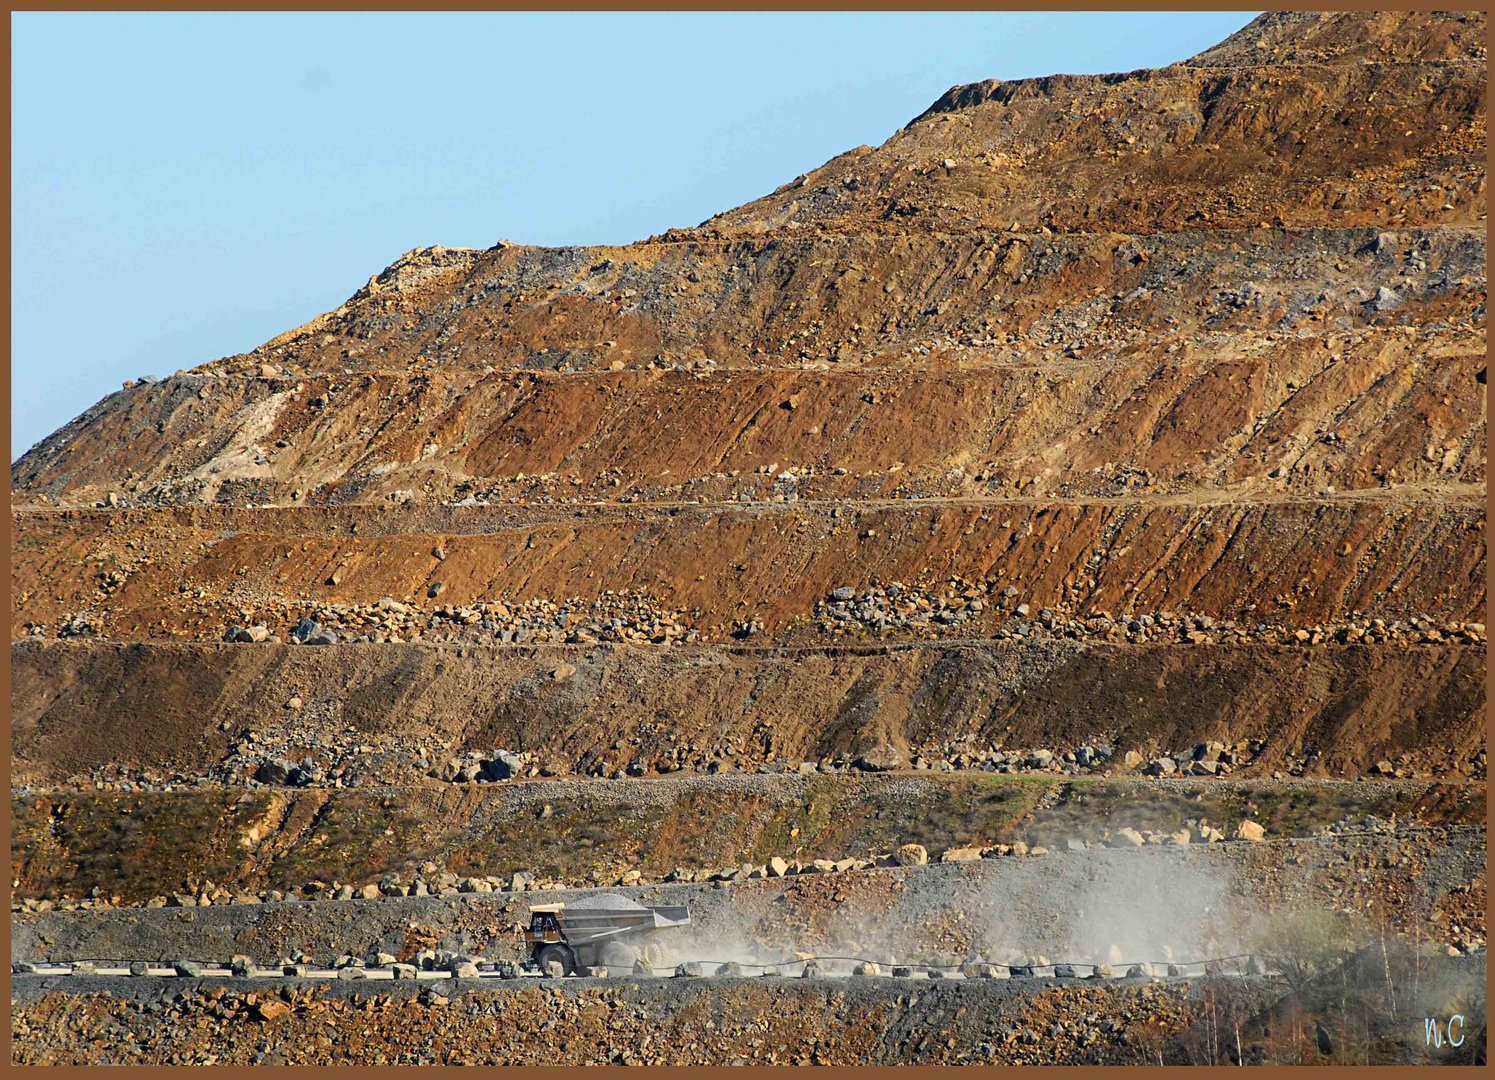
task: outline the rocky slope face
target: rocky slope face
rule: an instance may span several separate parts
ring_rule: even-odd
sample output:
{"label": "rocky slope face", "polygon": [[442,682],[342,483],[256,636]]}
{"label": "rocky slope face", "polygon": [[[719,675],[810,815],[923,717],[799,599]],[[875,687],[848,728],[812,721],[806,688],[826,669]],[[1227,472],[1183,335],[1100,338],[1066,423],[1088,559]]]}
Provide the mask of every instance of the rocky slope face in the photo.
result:
{"label": "rocky slope face", "polygon": [[[1205,987],[1044,979],[1031,987],[1007,982],[886,979],[803,980],[739,977],[600,984],[588,980],[519,989],[468,984],[418,991],[410,981],[382,985],[376,994],[357,982],[267,989],[247,980],[179,985],[184,981],[76,979],[88,989],[70,994],[47,982],[19,991],[13,1027],[17,1062],[27,1064],[263,1064],[270,1065],[463,1064],[803,1065],[982,1064],[1330,1064],[1484,1064],[1483,1024],[1458,1047],[1423,1048],[1421,1033],[1367,1008],[1268,1008],[1271,988],[1231,980]],[[1401,1007],[1435,1014],[1481,984],[1484,969],[1445,962],[1428,966],[1440,976],[1399,986]],[[1326,1055],[1314,1026],[1335,1032]],[[1221,1040],[1218,1033],[1235,1023],[1241,1040]]]}
{"label": "rocky slope face", "polygon": [[636,1065],[988,1063],[1155,1064],[1165,1045],[1178,1063],[1221,1060],[1173,1046],[1209,1013],[1187,986],[1045,984],[1033,989],[991,982],[965,984],[875,980],[742,979],[654,980],[616,986],[579,984],[495,990],[474,986],[417,996],[405,982],[382,996],[312,987],[274,991],[243,985],[169,990],[129,987],[109,993],[25,993],[14,1022],[19,1062],[30,1064],[128,1063],[133,1064],[632,1064]]}
{"label": "rocky slope face", "polygon": [[[701,848],[715,857],[849,858],[906,840],[914,828],[847,771],[1012,772],[1104,802],[1183,770],[1232,809],[1291,833],[1304,804],[1461,822],[1483,804],[1485,627],[1485,16],[1478,14],[1267,14],[1215,48],[1167,69],[956,86],[880,147],[858,147],[740,208],[629,246],[412,250],[333,310],[253,351],[117,390],[12,464],[13,762],[25,839],[12,862],[33,903],[100,881],[121,851],[234,851],[232,865],[198,854],[178,883],[154,867],[135,891],[198,890],[207,871],[243,886],[293,883],[297,838],[337,819],[347,828],[301,863],[324,880],[372,880],[460,850],[504,814],[469,786],[497,746],[519,754],[534,786],[660,784],[659,774],[761,772],[743,823]],[[589,839],[588,858],[546,847],[555,866],[664,869],[601,798],[581,798],[563,836]],[[930,842],[964,845],[1052,821],[1053,803],[1013,806],[941,796]],[[766,819],[799,803],[806,779],[831,785],[843,829]],[[696,802],[669,803],[649,845],[700,848]],[[283,816],[262,853],[242,848],[243,830],[269,799]],[[1314,781],[1375,773],[1376,790],[1328,797]],[[1414,785],[1449,780],[1457,815]],[[1482,942],[1484,917],[1469,904],[1458,931]],[[1239,778],[1303,785],[1267,798]]]}
{"label": "rocky slope face", "polygon": [[[1156,640],[1126,624],[1172,612],[1180,665],[1216,665],[1214,645],[1306,643],[1318,665],[1354,664],[1339,646],[1433,640],[1482,660],[1484,587],[1484,62],[1481,15],[1267,15],[1216,48],[1166,70],[958,86],[881,147],[856,149],[765,197],[690,229],[620,248],[415,250],[372,279],[340,308],[245,355],[126,386],[14,464],[13,638],[217,640],[236,623],[282,639],[308,614],[346,641],[461,641],[476,644],[747,642],[756,645],[1067,636],[1054,620],[1118,641]],[[1459,690],[1418,707],[1415,719],[1467,749],[1477,741],[1479,699]],[[91,721],[67,699],[18,692],[18,731]],[[1279,749],[1332,756],[1361,769],[1393,746],[1290,735]],[[812,710],[834,717],[855,703],[831,686],[804,690]],[[762,653],[764,691],[781,685],[793,657]],[[822,727],[792,741],[824,751],[847,741]],[[196,700],[167,676],[164,702]],[[866,738],[906,742],[897,722]]]}

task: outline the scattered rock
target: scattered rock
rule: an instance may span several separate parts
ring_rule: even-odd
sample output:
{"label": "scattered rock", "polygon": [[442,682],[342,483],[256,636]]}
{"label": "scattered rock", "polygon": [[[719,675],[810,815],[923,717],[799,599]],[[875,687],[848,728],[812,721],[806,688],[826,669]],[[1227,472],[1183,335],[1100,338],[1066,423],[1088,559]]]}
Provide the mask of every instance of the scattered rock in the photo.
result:
{"label": "scattered rock", "polygon": [[1265,837],[1265,830],[1258,822],[1247,819],[1240,822],[1234,833],[1235,839],[1255,842],[1262,841]]}
{"label": "scattered rock", "polygon": [[255,769],[254,778],[259,783],[275,786],[284,786],[288,783],[289,772],[285,764],[271,760],[265,760]]}
{"label": "scattered rock", "polygon": [[257,1002],[252,1007],[253,1018],[260,1022],[270,1022],[290,1015],[293,1011],[291,1007],[282,1001],[271,999]]}
{"label": "scattered rock", "polygon": [[902,867],[922,866],[927,864],[928,860],[927,850],[920,844],[909,843],[899,847],[894,855],[895,864]]}

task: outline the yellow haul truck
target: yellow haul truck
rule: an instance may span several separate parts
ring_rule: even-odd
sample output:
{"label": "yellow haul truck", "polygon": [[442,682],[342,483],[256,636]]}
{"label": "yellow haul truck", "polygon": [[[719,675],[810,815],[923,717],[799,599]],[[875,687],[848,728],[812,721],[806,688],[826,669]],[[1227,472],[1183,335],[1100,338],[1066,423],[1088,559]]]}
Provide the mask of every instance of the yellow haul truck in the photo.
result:
{"label": "yellow haul truck", "polygon": [[630,967],[641,960],[653,967],[661,955],[651,941],[660,931],[690,923],[688,906],[647,907],[613,894],[576,901],[530,906],[531,922],[524,935],[532,960],[543,974],[550,973],[552,964],[558,964],[565,975],[584,974],[591,966]]}

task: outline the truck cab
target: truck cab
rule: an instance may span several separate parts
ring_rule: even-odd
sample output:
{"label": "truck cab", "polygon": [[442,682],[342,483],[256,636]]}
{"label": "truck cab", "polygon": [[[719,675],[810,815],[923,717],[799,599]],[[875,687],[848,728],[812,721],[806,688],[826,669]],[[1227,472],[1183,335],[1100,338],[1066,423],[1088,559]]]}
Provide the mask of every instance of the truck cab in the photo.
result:
{"label": "truck cab", "polygon": [[546,944],[565,943],[566,939],[554,909],[532,909],[531,923],[524,935],[525,941],[533,946],[542,946]]}

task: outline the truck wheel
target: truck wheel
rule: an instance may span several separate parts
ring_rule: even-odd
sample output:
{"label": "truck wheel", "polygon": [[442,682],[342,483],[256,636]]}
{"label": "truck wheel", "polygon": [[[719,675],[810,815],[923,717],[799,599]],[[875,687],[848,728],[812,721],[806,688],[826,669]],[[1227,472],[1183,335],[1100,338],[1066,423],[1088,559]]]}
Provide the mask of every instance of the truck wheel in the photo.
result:
{"label": "truck wheel", "polygon": [[640,950],[627,946],[620,942],[609,942],[603,946],[600,952],[600,963],[610,969],[625,970],[631,969],[637,959],[641,958]]}
{"label": "truck wheel", "polygon": [[561,967],[563,975],[576,974],[576,963],[574,955],[567,946],[558,944],[544,946],[536,958],[543,975],[549,975],[551,963],[558,963]]}

